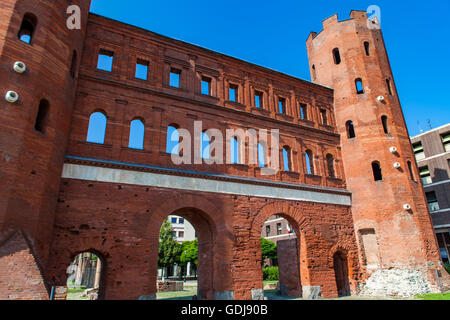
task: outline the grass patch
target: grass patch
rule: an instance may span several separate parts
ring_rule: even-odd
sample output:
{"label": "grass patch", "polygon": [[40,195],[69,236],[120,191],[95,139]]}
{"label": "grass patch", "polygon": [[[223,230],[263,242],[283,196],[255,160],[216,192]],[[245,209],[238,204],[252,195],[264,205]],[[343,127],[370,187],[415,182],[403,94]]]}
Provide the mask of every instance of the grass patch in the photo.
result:
{"label": "grass patch", "polygon": [[450,300],[450,292],[446,292],[448,293],[444,293],[444,295],[438,294],[434,294],[418,295],[415,297],[416,299],[425,300]]}
{"label": "grass patch", "polygon": [[171,292],[158,292],[157,295],[157,299],[160,300],[188,300],[192,299],[192,296],[197,295],[197,286],[185,286],[184,290],[183,291]]}

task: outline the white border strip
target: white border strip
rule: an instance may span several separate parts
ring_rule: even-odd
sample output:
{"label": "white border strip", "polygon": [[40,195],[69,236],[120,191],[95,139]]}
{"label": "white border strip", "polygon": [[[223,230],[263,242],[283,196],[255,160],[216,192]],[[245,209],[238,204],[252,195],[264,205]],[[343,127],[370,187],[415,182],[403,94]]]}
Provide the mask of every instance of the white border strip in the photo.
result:
{"label": "white border strip", "polygon": [[305,201],[350,206],[351,204],[351,195],[341,195],[328,192],[322,192],[258,185],[198,178],[137,171],[72,164],[64,164],[62,178],[125,184],[164,188],[228,194],[281,199],[299,201]]}

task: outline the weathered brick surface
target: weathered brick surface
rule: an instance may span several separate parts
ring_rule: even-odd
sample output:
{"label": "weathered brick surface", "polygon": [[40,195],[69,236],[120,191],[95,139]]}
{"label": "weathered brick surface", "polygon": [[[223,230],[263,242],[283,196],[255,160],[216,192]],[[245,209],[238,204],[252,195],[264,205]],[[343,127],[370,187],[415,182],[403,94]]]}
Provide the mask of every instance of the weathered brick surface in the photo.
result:
{"label": "weathered brick surface", "polygon": [[41,271],[37,263],[33,253],[24,236],[21,232],[5,233],[0,234],[0,300],[14,299],[15,300],[27,299],[34,300],[47,300],[48,296]]}
{"label": "weathered brick surface", "polygon": [[[352,210],[357,234],[369,229],[375,230],[378,246],[378,268],[410,268],[419,270],[428,275],[429,282],[436,285],[436,279],[432,276],[440,258],[437,245],[406,126],[385,47],[381,30],[368,27],[369,22],[365,11],[352,11],[350,19],[339,22],[336,15],[324,22],[324,30],[318,34],[312,33],[308,39],[307,44],[313,82],[334,88],[336,123],[341,136],[341,144],[347,185],[353,194]],[[374,181],[371,163],[378,160],[382,169],[383,181]],[[356,138],[348,138],[346,124],[349,120],[354,122]],[[357,94],[355,82],[358,78],[363,80],[364,94]],[[339,49],[341,62],[336,64],[332,54],[334,47]],[[381,120],[381,116],[387,116],[388,134],[384,132]],[[410,160],[416,181],[412,181],[408,166]],[[360,247],[360,260],[365,262],[364,248]],[[364,41],[369,43],[369,56],[365,53]],[[397,153],[390,153],[390,147],[397,147]],[[411,210],[402,209],[404,204],[410,204]],[[399,169],[393,168],[396,161],[402,165]],[[386,80],[390,81],[392,94],[390,94]],[[378,96],[384,96],[384,102],[377,101]]]}
{"label": "weathered brick surface", "polygon": [[297,239],[289,239],[285,240],[277,241],[277,255],[279,266],[279,287],[281,291],[281,295],[293,297],[302,297],[302,289],[300,281],[300,277],[299,272],[300,272],[299,263],[299,248]]}
{"label": "weathered brick surface", "polygon": [[[358,261],[364,261],[363,249],[358,254],[355,230],[375,229],[380,243],[379,249],[383,268],[399,263],[423,265],[429,261],[438,262],[436,245],[420,184],[409,181],[406,172],[390,170],[392,161],[401,161],[404,169],[406,159],[413,159],[397,96],[388,98],[388,104],[375,107],[370,103],[378,94],[385,76],[391,76],[380,33],[367,31],[357,18],[341,25],[345,29],[332,32],[342,36],[342,55],[365,36],[374,44],[375,59],[370,61],[361,54],[342,64],[338,73],[330,64],[329,52],[333,44],[326,34],[337,26],[331,18],[322,36],[322,49],[312,52],[308,42],[311,62],[317,64],[317,82],[331,86],[335,91],[233,58],[95,15],[88,15],[90,0],[79,1],[82,11],[82,31],[69,31],[66,26],[67,1],[3,0],[0,5],[0,80],[3,90],[16,90],[21,98],[16,104],[0,101],[0,232],[21,230],[30,243],[30,252],[18,241],[0,248],[14,255],[0,257],[0,264],[5,265],[23,256],[24,266],[18,265],[14,277],[27,273],[34,264],[41,266],[47,286],[65,284],[67,268],[75,254],[90,250],[100,256],[105,265],[98,297],[109,299],[132,299],[156,293],[158,234],[162,222],[170,214],[184,215],[195,227],[199,237],[200,265],[199,296],[207,300],[232,290],[236,299],[251,299],[251,289],[262,289],[260,234],[264,221],[276,213],[288,219],[299,237],[301,285],[321,286],[324,298],[338,296],[333,266],[333,253],[344,252],[348,260],[351,289],[355,292],[361,273]],[[198,192],[66,179],[61,179],[61,170],[66,156],[84,158],[83,165],[99,165],[85,158],[107,161],[110,168],[127,167],[119,162],[179,169],[341,189],[346,189],[345,169],[353,195],[353,207]],[[167,126],[174,124],[193,132],[194,120],[202,120],[204,129],[276,129],[280,129],[280,147],[289,146],[291,150],[291,172],[279,172],[273,176],[263,176],[259,167],[248,163],[248,141],[245,145],[246,163],[238,165],[173,164],[165,149]],[[86,143],[89,118],[94,111],[104,112],[108,119],[105,141],[103,145]],[[22,18],[27,11],[39,18],[31,46],[16,39]],[[128,149],[130,121],[137,118],[145,123],[144,150]],[[368,96],[356,98],[347,82],[333,79],[354,79],[350,70],[358,70],[366,81]],[[51,103],[45,134],[33,130],[39,103],[43,97]],[[361,165],[376,156],[382,162],[385,181],[374,185],[368,165]],[[96,70],[99,49],[114,51],[113,72]],[[146,82],[134,78],[136,58],[149,61],[149,78]],[[345,140],[343,120],[353,116],[359,140],[352,142]],[[181,88],[170,88],[168,78],[170,68],[182,69]],[[382,112],[389,115],[391,131],[389,136],[381,136],[378,119]],[[212,77],[212,97],[200,94],[201,76]],[[307,174],[304,153],[308,149],[313,151],[314,174]],[[73,49],[78,51],[78,57],[75,80],[69,75]],[[28,65],[27,73],[17,74],[12,69],[13,63],[20,60]],[[238,102],[229,102],[228,87],[239,85]],[[329,177],[326,158],[329,153],[333,156],[335,177]],[[263,108],[255,108],[254,90],[263,92]],[[38,292],[24,290],[14,298],[34,298]],[[300,119],[300,103],[308,105],[308,119]],[[285,115],[278,112],[278,98],[286,100]],[[387,148],[395,143],[401,156],[391,155]],[[329,124],[321,124],[320,110],[326,111]],[[400,210],[406,201],[412,205],[412,214]],[[11,297],[13,288],[7,287],[1,294]]]}
{"label": "weathered brick surface", "polygon": [[[334,248],[341,247],[357,257],[350,209],[346,207],[305,202],[278,201],[261,198],[182,191],[137,186],[63,179],[57,209],[51,259],[46,270],[46,279],[51,284],[64,284],[67,278],[66,270],[72,258],[82,251],[96,252],[106,262],[102,282],[101,297],[108,299],[136,299],[140,296],[156,294],[158,239],[159,229],[164,219],[170,214],[182,215],[193,224],[199,238],[199,284],[202,297],[212,299],[215,292],[234,290],[235,299],[251,299],[251,289],[263,288],[261,265],[260,234],[264,221],[272,215],[279,214],[286,217],[294,227],[297,234],[301,234],[305,250],[301,254],[302,282],[312,285],[323,285],[324,296],[333,297],[337,294],[333,271],[332,258]],[[352,267],[355,282],[358,271],[358,264],[356,260]]]}

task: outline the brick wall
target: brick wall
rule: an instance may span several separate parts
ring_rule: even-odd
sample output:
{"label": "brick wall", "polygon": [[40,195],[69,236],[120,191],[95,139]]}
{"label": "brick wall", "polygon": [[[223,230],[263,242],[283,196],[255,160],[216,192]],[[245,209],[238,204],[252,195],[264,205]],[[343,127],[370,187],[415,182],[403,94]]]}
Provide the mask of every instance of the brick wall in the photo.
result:
{"label": "brick wall", "polygon": [[297,239],[292,239],[290,240],[281,240],[277,242],[277,249],[279,272],[279,286],[281,291],[281,295],[285,296],[296,297],[302,297],[302,290],[300,280],[299,270],[300,270],[298,262],[299,250],[298,243]]}
{"label": "brick wall", "polygon": [[46,300],[49,298],[40,269],[30,248],[25,238],[23,233],[19,232],[7,233],[0,234],[0,300]]}

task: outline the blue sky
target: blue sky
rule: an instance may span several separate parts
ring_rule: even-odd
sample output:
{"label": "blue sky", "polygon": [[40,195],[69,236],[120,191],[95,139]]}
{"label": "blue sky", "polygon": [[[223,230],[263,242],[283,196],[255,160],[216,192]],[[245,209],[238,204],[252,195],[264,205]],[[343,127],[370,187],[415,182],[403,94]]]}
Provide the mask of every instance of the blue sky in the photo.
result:
{"label": "blue sky", "polygon": [[337,12],[341,20],[348,18],[351,9],[366,10],[369,5],[378,5],[381,9],[381,24],[394,76],[410,134],[415,135],[419,133],[418,120],[423,131],[429,129],[428,120],[433,128],[450,122],[450,86],[448,75],[450,71],[450,25],[449,21],[450,7],[450,0],[406,1],[330,1],[326,0],[316,1],[283,0],[275,1],[236,0],[218,1],[198,0],[194,1],[132,0],[92,0],[91,11],[98,14],[194,44],[304,79],[310,80],[305,41],[311,31],[319,32],[322,28],[321,21]]}

